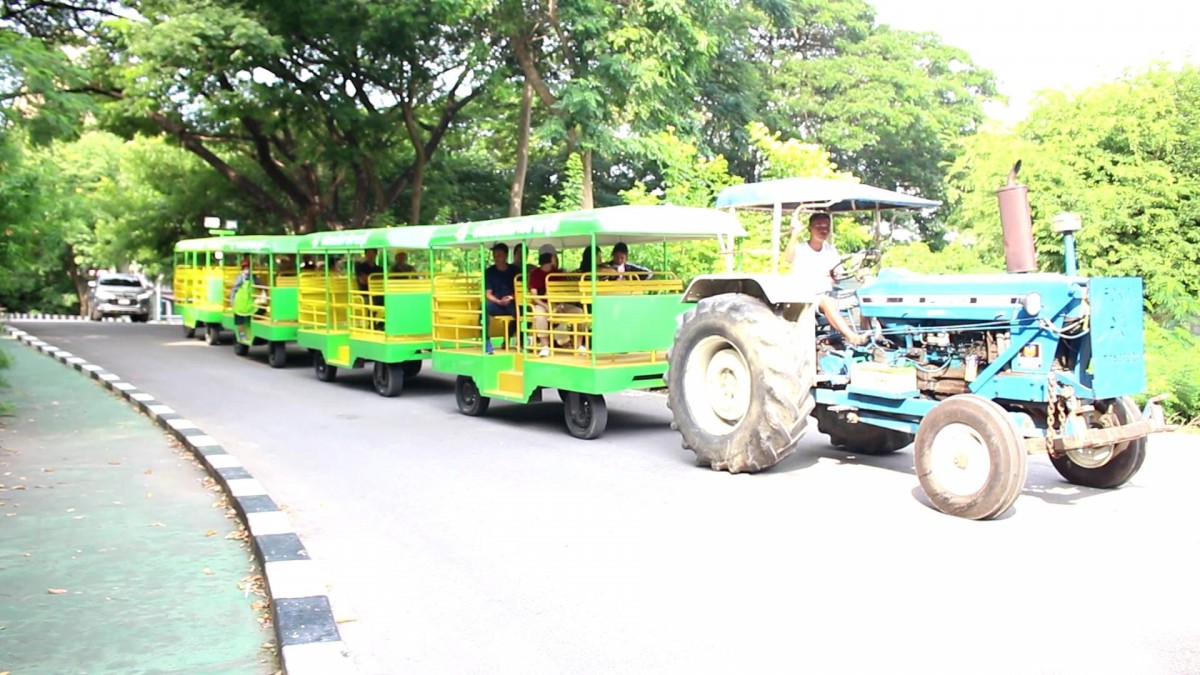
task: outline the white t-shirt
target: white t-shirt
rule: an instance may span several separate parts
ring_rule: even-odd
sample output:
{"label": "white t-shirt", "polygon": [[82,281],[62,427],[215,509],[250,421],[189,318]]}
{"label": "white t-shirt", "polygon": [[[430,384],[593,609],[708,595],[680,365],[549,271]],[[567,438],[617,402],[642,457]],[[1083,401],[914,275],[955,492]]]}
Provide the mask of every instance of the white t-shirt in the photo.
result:
{"label": "white t-shirt", "polygon": [[794,248],[794,258],[792,264],[792,272],[800,282],[801,288],[806,292],[814,294],[829,293],[832,289],[832,279],[829,272],[840,262],[840,254],[832,244],[825,241],[819,251],[814,250],[808,241],[799,241]]}

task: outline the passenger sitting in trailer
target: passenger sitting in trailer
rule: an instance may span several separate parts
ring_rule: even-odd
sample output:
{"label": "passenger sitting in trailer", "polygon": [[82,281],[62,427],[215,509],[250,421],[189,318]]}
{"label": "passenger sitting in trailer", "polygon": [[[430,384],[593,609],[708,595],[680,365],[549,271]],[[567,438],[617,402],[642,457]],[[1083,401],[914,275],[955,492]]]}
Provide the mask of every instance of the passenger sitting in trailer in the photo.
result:
{"label": "passenger sitting in trailer", "polygon": [[839,264],[841,259],[836,248],[827,241],[831,233],[831,217],[827,214],[815,213],[810,216],[807,229],[808,241],[802,241],[800,235],[803,230],[799,227],[799,209],[792,215],[792,230],[785,254],[785,259],[792,264],[792,271],[805,292],[819,296],[818,306],[833,328],[839,332],[847,343],[857,346],[867,344],[869,335],[858,333],[841,313],[833,296],[834,270]]}
{"label": "passenger sitting in trailer", "polygon": [[368,281],[370,274],[382,273],[382,269],[377,263],[378,253],[377,249],[367,249],[364,254],[364,258],[356,263],[354,269],[359,291],[368,291]]}
{"label": "passenger sitting in trailer", "polygon": [[628,261],[629,252],[627,244],[623,242],[619,242],[613,246],[611,260],[607,264],[616,274],[616,280],[649,280],[653,276],[650,269]]}
{"label": "passenger sitting in trailer", "polygon": [[598,244],[593,247],[589,247],[584,249],[582,254],[581,263],[575,273],[584,274],[588,274],[592,272],[592,263],[593,259],[598,260],[597,266],[597,271],[611,269],[609,263],[602,261],[601,256],[603,255]]}
{"label": "passenger sitting in trailer", "polygon": [[528,277],[538,265],[526,264],[526,246],[522,243],[518,243],[514,245],[511,265],[516,271],[517,276],[523,274]]}
{"label": "passenger sitting in trailer", "polygon": [[294,275],[296,271],[296,255],[281,255],[276,258],[275,270],[277,275]]}
{"label": "passenger sitting in trailer", "polygon": [[408,251],[404,250],[400,250],[395,253],[393,265],[390,272],[395,273],[414,273],[417,271],[415,267],[408,263]]}
{"label": "passenger sitting in trailer", "polygon": [[[539,347],[539,356],[545,357],[550,355],[549,342],[549,314],[583,314],[583,309],[577,305],[566,303],[557,303],[551,308],[545,298],[547,290],[547,275],[559,272],[557,251],[553,245],[545,244],[539,248],[538,266],[528,276],[528,286],[531,297],[531,310],[534,316],[533,323]],[[559,324],[555,325],[555,344],[562,347],[570,342],[570,324]]]}
{"label": "passenger sitting in trailer", "polygon": [[[516,317],[515,290],[515,280],[518,270],[509,264],[508,259],[509,248],[506,243],[501,242],[494,245],[491,250],[493,255],[494,264],[485,269],[484,278],[487,317],[500,316]],[[516,328],[515,321],[510,321],[508,325],[509,335],[506,337],[512,337]]]}

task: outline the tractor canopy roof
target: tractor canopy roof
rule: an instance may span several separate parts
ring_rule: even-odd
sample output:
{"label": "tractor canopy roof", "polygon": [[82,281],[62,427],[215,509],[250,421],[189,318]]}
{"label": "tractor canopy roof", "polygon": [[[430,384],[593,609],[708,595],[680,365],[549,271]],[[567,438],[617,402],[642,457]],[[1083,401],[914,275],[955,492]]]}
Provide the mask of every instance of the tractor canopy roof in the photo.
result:
{"label": "tractor canopy roof", "polygon": [[826,212],[873,211],[893,209],[922,209],[938,207],[941,202],[845,180],[817,178],[788,178],[761,182],[730,186],[721,191],[716,200],[716,208],[771,210],[778,204],[784,212],[799,209],[803,211]]}

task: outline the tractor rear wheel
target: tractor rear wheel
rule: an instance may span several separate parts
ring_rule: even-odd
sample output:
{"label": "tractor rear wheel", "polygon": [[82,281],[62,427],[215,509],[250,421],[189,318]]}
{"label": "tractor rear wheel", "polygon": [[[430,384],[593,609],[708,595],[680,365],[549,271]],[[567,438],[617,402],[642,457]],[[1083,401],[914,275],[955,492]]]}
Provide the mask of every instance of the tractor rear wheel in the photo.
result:
{"label": "tractor rear wheel", "polygon": [[813,404],[811,354],[794,323],[778,317],[771,308],[757,298],[743,294],[724,294],[703,299],[683,316],[669,354],[668,403],[685,447],[694,451],[700,464],[733,473],[758,471],[770,468],[791,453],[804,431]]}
{"label": "tractor rear wheel", "polygon": [[922,420],[917,432],[913,451],[916,473],[923,490],[937,509],[948,514],[976,520],[990,519],[1001,515],[1011,507],[1023,488],[1027,473],[1027,459],[1023,439],[1006,411],[995,402],[976,395],[954,395],[935,406]]}
{"label": "tractor rear wheel", "polygon": [[[1144,461],[1146,452],[1146,437],[1117,444],[1069,451],[1061,456],[1051,456],[1051,462],[1062,477],[1072,484],[1095,488],[1106,489],[1116,488],[1130,480],[1140,469]],[[1112,412],[1121,426],[1139,419],[1139,412],[1133,401],[1127,396],[1112,401]]]}

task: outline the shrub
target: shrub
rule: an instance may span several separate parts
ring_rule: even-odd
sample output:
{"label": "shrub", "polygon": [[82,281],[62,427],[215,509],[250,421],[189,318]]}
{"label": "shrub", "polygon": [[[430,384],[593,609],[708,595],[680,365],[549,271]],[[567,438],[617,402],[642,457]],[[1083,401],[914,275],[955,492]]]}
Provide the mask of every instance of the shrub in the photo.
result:
{"label": "shrub", "polygon": [[1162,404],[1170,422],[1184,424],[1200,424],[1200,339],[1184,328],[1166,329],[1148,317],[1145,328],[1147,381],[1147,393],[1139,398],[1139,404],[1151,395],[1165,393],[1171,394]]}

